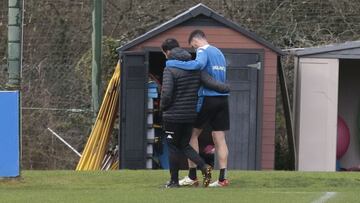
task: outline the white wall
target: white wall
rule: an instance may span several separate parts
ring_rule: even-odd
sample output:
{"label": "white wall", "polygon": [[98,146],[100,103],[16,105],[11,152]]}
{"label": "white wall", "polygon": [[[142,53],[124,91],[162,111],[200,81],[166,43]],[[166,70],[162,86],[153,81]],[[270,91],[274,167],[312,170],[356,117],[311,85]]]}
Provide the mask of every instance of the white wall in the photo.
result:
{"label": "white wall", "polygon": [[295,117],[296,121],[295,132],[297,139],[297,168],[301,171],[335,171],[336,165],[336,149],[337,127],[338,87],[338,59],[327,59],[305,58],[300,58],[298,63],[296,104],[295,109],[296,114]]}

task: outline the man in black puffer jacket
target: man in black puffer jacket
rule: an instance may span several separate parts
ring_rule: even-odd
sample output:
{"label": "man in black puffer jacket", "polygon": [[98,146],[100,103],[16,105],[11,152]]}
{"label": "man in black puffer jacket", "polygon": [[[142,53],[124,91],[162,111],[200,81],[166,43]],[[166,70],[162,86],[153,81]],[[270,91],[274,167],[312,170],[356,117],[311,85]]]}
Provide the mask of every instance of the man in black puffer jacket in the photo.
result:
{"label": "man in black puffer jacket", "polygon": [[[190,145],[189,143],[192,132],[193,124],[197,116],[196,108],[198,97],[198,90],[200,86],[200,79],[203,78],[202,80],[205,86],[215,88],[219,91],[229,91],[229,87],[225,84],[217,83],[208,75],[204,75],[199,71],[187,71],[175,68],[174,67],[170,68],[166,67],[163,74],[163,79],[161,95],[160,109],[163,113],[163,127],[169,147],[170,154],[169,157],[171,181],[165,186],[170,188],[179,186],[178,181],[179,161],[178,154],[182,153],[195,163],[201,170],[204,178],[203,181],[203,186],[207,187],[211,180],[211,172],[212,168],[204,162],[204,161]],[[180,48],[178,42],[174,39],[166,39],[162,45],[162,49],[167,59],[175,59],[185,61],[191,60],[191,54],[185,50]]]}

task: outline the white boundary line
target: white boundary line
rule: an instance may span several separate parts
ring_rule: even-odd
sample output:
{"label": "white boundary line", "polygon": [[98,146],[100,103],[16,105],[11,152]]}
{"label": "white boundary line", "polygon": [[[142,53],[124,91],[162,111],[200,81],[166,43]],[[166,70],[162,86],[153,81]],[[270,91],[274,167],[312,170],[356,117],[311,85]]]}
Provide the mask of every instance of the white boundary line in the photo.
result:
{"label": "white boundary line", "polygon": [[319,199],[317,199],[311,203],[324,203],[328,200],[336,196],[338,194],[335,192],[325,192],[324,196],[323,194]]}
{"label": "white boundary line", "polygon": [[290,194],[305,194],[314,193],[318,193],[320,192],[314,191],[315,192],[303,191],[298,191],[300,192],[294,191],[266,191],[263,193],[274,193],[285,194],[289,193]]}
{"label": "white boundary line", "polygon": [[[310,203],[324,203],[326,202],[337,195],[339,193],[335,192],[325,192],[322,196],[315,200]],[[287,194],[285,193],[294,194],[303,194],[316,193],[320,193],[316,191],[312,192],[308,191],[302,191],[298,192],[294,191],[268,191],[264,193],[283,193]]]}

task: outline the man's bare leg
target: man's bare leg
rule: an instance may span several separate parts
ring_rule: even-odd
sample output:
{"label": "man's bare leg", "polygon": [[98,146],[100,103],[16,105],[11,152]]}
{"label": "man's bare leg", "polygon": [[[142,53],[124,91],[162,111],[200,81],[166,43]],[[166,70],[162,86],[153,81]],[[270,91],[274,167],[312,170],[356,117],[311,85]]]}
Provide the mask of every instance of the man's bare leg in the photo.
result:
{"label": "man's bare leg", "polygon": [[226,179],[226,172],[228,157],[228,149],[225,138],[225,132],[223,131],[213,131],[212,134],[213,140],[215,145],[215,149],[217,154],[219,164],[220,172],[219,180],[222,181],[225,179]]}

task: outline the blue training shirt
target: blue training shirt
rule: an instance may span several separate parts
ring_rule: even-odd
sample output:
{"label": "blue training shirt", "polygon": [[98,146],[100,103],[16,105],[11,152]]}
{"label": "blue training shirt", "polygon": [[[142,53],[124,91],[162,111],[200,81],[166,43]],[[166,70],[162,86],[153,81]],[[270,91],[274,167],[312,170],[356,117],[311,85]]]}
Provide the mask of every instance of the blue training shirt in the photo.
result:
{"label": "blue training shirt", "polygon": [[[210,76],[211,76],[215,79],[220,82],[225,83],[226,79],[226,61],[224,56],[221,51],[217,48],[210,45],[206,45],[198,48],[196,52],[196,59],[191,61],[167,60],[166,65],[168,67],[174,67],[179,68],[185,70],[206,70]],[[201,86],[198,93],[198,97],[211,96],[225,96],[230,94],[228,93],[220,93],[214,90],[209,89]]]}

